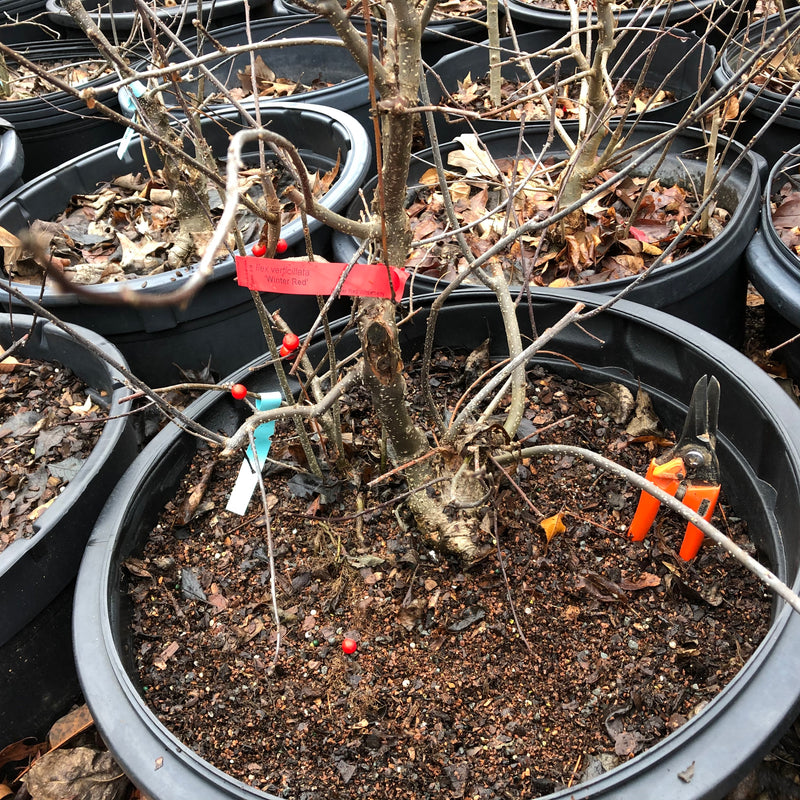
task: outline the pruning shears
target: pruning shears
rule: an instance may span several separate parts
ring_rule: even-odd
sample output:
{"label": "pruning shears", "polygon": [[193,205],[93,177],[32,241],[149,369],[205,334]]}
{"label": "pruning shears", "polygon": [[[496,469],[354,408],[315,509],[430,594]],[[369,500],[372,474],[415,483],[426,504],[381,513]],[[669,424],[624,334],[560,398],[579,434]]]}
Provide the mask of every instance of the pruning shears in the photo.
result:
{"label": "pruning shears", "polygon": [[[720,385],[715,377],[708,378],[704,375],[697,382],[694,388],[683,430],[676,444],[662,455],[651,460],[646,475],[647,479],[678,499],[705,519],[710,520],[716,505],[720,490],[720,478],[719,465],[715,450],[720,392]],[[633,541],[642,541],[650,530],[660,506],[660,501],[643,490],[628,535]],[[697,554],[705,536],[694,524],[688,523],[679,554],[684,561],[691,561]]]}

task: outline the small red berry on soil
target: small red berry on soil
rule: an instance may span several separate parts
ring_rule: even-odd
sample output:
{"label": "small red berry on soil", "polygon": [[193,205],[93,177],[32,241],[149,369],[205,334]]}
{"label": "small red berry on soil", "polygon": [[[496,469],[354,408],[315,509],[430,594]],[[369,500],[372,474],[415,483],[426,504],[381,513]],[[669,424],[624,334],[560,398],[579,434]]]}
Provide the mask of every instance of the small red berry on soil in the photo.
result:
{"label": "small red berry on soil", "polygon": [[252,252],[253,256],[260,257],[264,256],[266,252],[266,245],[262,242],[258,242],[252,246]]}
{"label": "small red berry on soil", "polygon": [[357,642],[353,639],[349,638],[345,638],[342,642],[342,649],[345,654],[352,654],[356,651],[358,646]]}
{"label": "small red berry on soil", "polygon": [[242,399],[246,397],[247,393],[247,388],[243,384],[237,383],[232,385],[230,390],[232,396],[236,399]]}
{"label": "small red berry on soil", "polygon": [[276,252],[279,254],[285,253],[288,248],[288,244],[285,239],[279,238],[276,244]]}

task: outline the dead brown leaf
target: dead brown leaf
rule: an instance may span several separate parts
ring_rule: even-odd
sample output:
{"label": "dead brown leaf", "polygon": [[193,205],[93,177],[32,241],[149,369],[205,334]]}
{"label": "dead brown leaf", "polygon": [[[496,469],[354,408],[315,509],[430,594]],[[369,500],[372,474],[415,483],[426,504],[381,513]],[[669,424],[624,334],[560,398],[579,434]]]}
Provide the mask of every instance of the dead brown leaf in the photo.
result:
{"label": "dead brown leaf", "polygon": [[566,531],[566,527],[563,521],[563,516],[560,512],[543,520],[539,523],[545,534],[548,543],[557,535]]}

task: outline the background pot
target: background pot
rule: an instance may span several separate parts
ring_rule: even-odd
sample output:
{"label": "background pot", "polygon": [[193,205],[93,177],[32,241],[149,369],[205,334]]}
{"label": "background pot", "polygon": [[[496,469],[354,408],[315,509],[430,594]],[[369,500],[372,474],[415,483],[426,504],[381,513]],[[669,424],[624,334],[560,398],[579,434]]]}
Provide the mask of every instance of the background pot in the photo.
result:
{"label": "background pot", "polygon": [[0,199],[21,185],[21,179],[24,163],[24,155],[21,142],[12,124],[0,117]]}
{"label": "background pot", "polygon": [[[42,302],[63,320],[82,324],[109,338],[126,356],[134,373],[149,383],[161,386],[181,377],[175,365],[198,370],[211,360],[211,367],[223,375],[263,352],[263,333],[248,289],[236,285],[233,257],[216,264],[213,277],[186,307],[136,308],[90,304],[72,295],[46,290]],[[262,109],[262,123],[294,143],[310,169],[330,169],[341,155],[338,178],[321,202],[335,211],[346,206],[360,186],[369,167],[371,148],[363,128],[346,113],[313,105],[276,103]],[[146,169],[138,137],[133,138],[125,164],[117,160],[115,143],[98,148],[32,181],[0,203],[0,225],[13,232],[25,229],[33,219],[49,219],[62,211],[72,194],[93,191],[98,183],[126,172]],[[280,308],[287,323],[302,334],[316,317],[319,308],[313,296],[264,294],[269,310]],[[207,119],[202,128],[218,158],[226,153],[230,134],[239,129],[237,112]],[[192,266],[156,275],[136,283],[142,292],[163,293],[176,289],[191,273]],[[305,253],[299,217],[281,230],[289,246],[288,256]],[[329,230],[315,220],[309,219],[318,254],[325,255]],[[16,287],[34,299],[39,296],[39,288],[15,283]],[[93,287],[100,297],[119,288],[111,283]],[[256,142],[244,150],[244,155],[257,152]],[[150,164],[157,167],[156,155],[149,154]],[[11,303],[20,312],[24,307]]]}
{"label": "background pot", "polygon": [[[738,344],[743,340],[746,279],[743,254],[756,226],[760,205],[761,173],[767,168],[759,156],[749,154],[726,178],[717,195],[718,204],[729,211],[731,216],[723,231],[699,250],[658,269],[631,292],[630,299],[669,313],[698,326],[731,344]],[[690,175],[694,186],[701,186],[705,165],[700,131],[688,128],[672,140],[667,159],[658,172],[660,180],[667,185],[686,182]],[[515,129],[494,131],[481,137],[493,157],[504,157],[517,153],[519,132]],[[347,262],[355,252],[358,243],[351,237],[335,233],[333,240],[334,254],[337,261]],[[613,295],[631,283],[632,277],[578,286],[583,291]],[[664,134],[669,128],[665,123],[638,123],[630,143],[642,142],[652,136]],[[408,185],[412,187],[431,164],[430,151],[423,151],[411,165]],[[531,152],[541,153],[548,133],[526,128],[524,139]],[[413,281],[414,292],[432,291],[440,282],[419,274]],[[545,155],[558,161],[567,156],[564,146],[557,139],[548,148]],[[743,149],[733,141],[722,163],[729,166]],[[635,173],[646,176],[659,159],[655,156],[647,159]],[[360,200],[352,203],[347,214],[357,218],[363,205]],[[451,142],[441,147],[445,163],[449,151],[461,146]],[[375,180],[365,185],[366,198],[371,198]],[[576,129],[574,123],[564,123],[574,136]]]}
{"label": "background pot", "polygon": [[[746,144],[756,134],[763,132],[753,148],[772,165],[800,141],[800,100],[796,95],[791,98],[775,120],[764,130],[768,120],[786,99],[784,94],[750,84],[739,99],[742,118],[733,135],[739,141]],[[713,77],[715,85],[719,87],[727,83],[739,68],[753,53],[754,49],[780,26],[780,17],[776,14],[753,24],[736,36],[723,50],[719,66]],[[787,18],[794,19],[797,27],[788,37],[794,53],[800,52],[800,14],[795,10]]]}
{"label": "background pot", "polygon": [[[643,4],[634,4],[630,7],[619,7],[615,14],[618,26],[665,28],[679,26],[684,29],[693,31],[702,36],[706,34],[711,19],[724,30],[729,30],[734,21],[737,0],[721,3],[714,0],[678,0],[674,3],[650,2]],[[517,32],[524,32],[549,28],[565,30],[570,29],[570,15],[568,9],[548,8],[523,0],[506,0],[507,12],[514,22]],[[580,16],[582,26],[586,25],[587,15],[584,11]],[[723,35],[716,35],[712,28],[711,38],[723,39]],[[592,14],[592,21],[596,21],[596,15]]]}
{"label": "background pot", "polygon": [[9,0],[9,2],[4,2],[0,11],[0,42],[8,45],[41,40],[48,38],[47,31],[35,23],[44,22],[43,16],[45,11],[46,0]]}
{"label": "background pot", "polygon": [[[361,123],[372,142],[374,135],[373,126],[369,113],[369,98],[368,79],[346,48],[316,44],[289,44],[255,51],[254,56],[261,57],[277,77],[309,84],[318,78],[333,85],[285,97],[259,97],[260,108],[272,103],[312,103],[345,111]],[[256,21],[251,24],[251,34],[253,42],[267,42],[308,38],[341,40],[326,20],[306,16],[299,17],[296,24],[288,25],[286,17]],[[204,64],[228,89],[241,86],[237,73],[250,65],[250,53],[225,56],[221,54],[217,61]],[[247,31],[243,25],[234,25],[215,31],[213,38],[223,46],[232,47],[247,43]],[[249,112],[254,113],[255,103],[251,96],[239,101]],[[196,82],[184,79],[180,86],[187,92],[195,92]],[[200,54],[219,52],[209,41],[205,40]],[[217,112],[233,111],[232,104],[212,104]],[[177,51],[172,56],[173,63],[184,61],[185,55]],[[164,94],[169,104],[171,93],[168,89]],[[207,81],[206,93],[214,90]],[[194,50],[194,41],[188,45]]]}
{"label": "background pot", "polygon": [[[261,56],[277,77],[309,83],[318,78],[334,85],[278,99],[283,102],[308,102],[346,111],[364,124],[369,120],[369,103],[368,80],[346,48],[314,44],[288,45],[279,47],[253,51],[255,57]],[[305,18],[289,27],[285,18],[255,21],[250,28],[253,42],[268,42],[308,38],[341,40],[329,23],[322,19]],[[206,65],[221,82],[230,87],[240,87],[237,72],[250,66],[250,53],[240,53]],[[241,25],[234,25],[216,31],[214,37],[222,46],[232,47],[247,43],[247,33]],[[200,54],[215,53],[216,48],[206,41]],[[256,106],[251,96],[240,102],[249,110]],[[260,98],[260,105],[274,101],[271,97]],[[183,58],[177,52],[175,61]],[[186,83],[190,91],[194,84]],[[231,106],[221,105],[226,110]]]}
{"label": "background pot", "polygon": [[[651,121],[679,122],[697,95],[700,76],[708,72],[714,57],[713,49],[703,44],[695,34],[673,29],[667,31],[633,30],[621,32],[618,45],[610,56],[609,73],[612,83],[622,80],[637,81],[644,72],[643,86],[671,91],[675,96],[675,101],[658,106],[644,113],[641,118]],[[444,95],[443,88],[452,94],[458,91],[458,84],[469,73],[474,81],[484,77],[489,71],[489,51],[485,42],[450,54],[441,59],[428,74],[427,82],[432,104],[438,105]],[[437,112],[434,116],[440,140],[447,142],[454,136],[473,129],[479,133],[508,127],[519,128],[519,122],[499,119],[472,119],[468,122],[460,117],[451,117]],[[518,36],[519,51],[523,53],[535,53],[558,44],[563,39],[564,31],[540,30]],[[531,64],[542,83],[551,83],[554,79],[554,62],[548,57],[531,58]],[[502,74],[505,79],[526,82],[530,77],[516,58],[512,63],[503,63]],[[559,78],[563,80],[578,70],[572,58],[559,62]],[[535,126],[549,129],[550,118],[542,120],[526,120],[526,127]],[[501,49],[517,51],[511,37],[500,40]]]}
{"label": "background pot", "polygon": [[[422,57],[428,63],[434,63],[447,53],[454,51],[463,45],[463,40],[478,41],[486,37],[486,28],[485,24],[486,14],[485,10],[481,13],[473,16],[448,19],[433,18],[422,32]],[[307,11],[289,0],[273,0],[273,14],[278,17],[290,16],[294,20],[308,15]],[[359,13],[354,13],[353,17],[355,24],[363,24],[363,19]],[[380,23],[378,19],[373,17],[373,22]]]}
{"label": "background pot", "polygon": [[[15,127],[23,145],[25,156],[24,180],[28,180],[88,150],[119,138],[125,130],[95,110],[89,109],[85,102],[62,91],[50,91],[29,99],[0,101],[0,114]],[[43,41],[17,45],[18,52],[32,61],[43,66],[55,61],[79,63],[89,61],[101,61],[95,48],[87,41],[50,42]],[[85,85],[97,88],[116,80],[116,74],[112,72],[89,82]],[[102,98],[110,107],[118,111],[120,107],[114,94]]]}
{"label": "background pot", "polygon": [[[581,365],[580,380],[589,382],[615,380],[649,391],[664,423],[680,427],[693,384],[701,374],[715,374],[722,386],[718,448],[726,493],[733,507],[749,521],[752,535],[779,575],[797,587],[800,562],[800,537],[796,536],[800,472],[800,412],[772,381],[746,358],[714,338],[703,343],[699,329],[642,306],[625,302],[588,322],[589,335],[573,326],[553,341],[552,349],[568,359],[550,357],[545,361],[558,372],[573,372]],[[132,667],[130,633],[126,624],[126,574],[119,562],[139,551],[164,502],[170,498],[199,443],[171,425],[147,447],[116,488],[96,526],[79,575],[74,622],[74,637],[83,644],[78,655],[79,672],[89,706],[106,743],[127,774],[153,800],[264,798],[262,794],[221,773],[186,748],[161,725],[143,701]],[[778,603],[768,636],[730,685],[701,713],[654,748],[591,782],[549,796],[566,800],[639,800],[653,797],[687,800],[720,798],[778,738],[800,699],[800,685],[793,678],[800,666],[800,618]],[[463,349],[477,346],[489,333],[492,344],[504,341],[496,305],[483,293],[455,296],[436,330],[439,344]],[[232,431],[242,418],[242,407],[225,394],[204,395],[188,412],[215,429]],[[536,291],[531,302],[539,330],[553,324],[577,299],[595,307],[598,298],[584,293]],[[419,348],[429,299],[420,303],[423,311],[402,334],[404,348]],[[256,392],[274,388],[275,380],[269,371],[237,373]],[[521,306],[518,315],[523,331],[531,332],[527,307]],[[694,779],[684,783],[677,776],[694,763]],[[356,345],[352,330],[341,346],[346,349]]]}
{"label": "background pot", "polygon": [[[785,176],[790,175],[797,177],[800,165],[800,144],[777,162],[770,174],[761,211],[761,225],[748,246],[746,254],[748,270],[751,281],[765,299],[766,312],[765,316],[767,344],[771,347],[782,343],[800,334],[800,259],[780,238],[773,224],[770,198],[787,181]],[[796,380],[800,381],[800,339],[781,348],[776,355],[785,363],[789,372]]]}
{"label": "background pot", "polygon": [[[104,0],[86,6],[88,12],[103,31],[130,32],[135,25],[139,15],[134,12],[135,4],[133,0]],[[239,0],[202,0],[202,20],[216,27],[222,24],[231,24],[237,19],[244,21],[243,3]],[[178,0],[177,4],[170,6],[158,4],[156,12],[158,18],[167,23],[178,22],[185,13],[185,19],[183,23],[187,30],[193,30],[191,20],[197,17],[197,0]],[[47,0],[46,7],[48,18],[53,25],[68,29],[77,29],[78,25],[63,7],[60,0]],[[249,0],[250,7],[256,14],[266,12],[270,6],[268,0]]]}
{"label": "background pot", "polygon": [[[17,336],[31,328],[29,339],[16,357],[52,361],[68,367],[91,388],[94,402],[105,407],[109,417],[95,446],[82,468],[36,523],[33,537],[12,542],[0,555],[0,739],[0,746],[26,736],[42,734],[58,716],[66,712],[79,695],[70,634],[70,617],[74,581],[92,525],[117,480],[136,455],[137,442],[130,413],[131,403],[123,399],[129,392],[116,371],[61,330],[43,320],[20,315],[11,318],[0,314],[0,350],[8,346]],[[76,328],[82,336],[125,367],[123,356],[106,341],[86,329]]]}

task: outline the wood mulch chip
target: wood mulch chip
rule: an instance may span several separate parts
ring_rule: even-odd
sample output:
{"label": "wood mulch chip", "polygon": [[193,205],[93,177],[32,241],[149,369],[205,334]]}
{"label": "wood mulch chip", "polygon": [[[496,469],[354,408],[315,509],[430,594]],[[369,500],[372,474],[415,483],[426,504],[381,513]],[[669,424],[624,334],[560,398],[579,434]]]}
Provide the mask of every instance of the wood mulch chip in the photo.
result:
{"label": "wood mulch chip", "polygon": [[[406,509],[391,502],[404,487],[387,480],[370,489],[366,484],[379,474],[380,432],[359,389],[348,400],[344,439],[364,455],[346,479],[315,481],[307,476],[288,428],[278,427],[271,456],[295,467],[268,469],[266,484],[275,550],[281,647],[273,621],[267,536],[257,504],[244,519],[224,511],[238,464],[216,464],[194,517],[187,521],[185,498],[208,477],[210,451],[203,449],[139,555],[128,560],[135,658],[144,697],[169,729],[213,765],[254,786],[286,798],[371,797],[534,798],[577,783],[621,763],[657,743],[703,708],[740,669],[769,627],[770,598],[756,579],[719,549],[707,543],[694,563],[683,563],[676,553],[685,527],[663,510],[645,544],[630,543],[625,535],[639,496],[625,482],[569,457],[524,462],[497,480],[490,508],[482,510],[484,542],[496,545],[487,557],[470,567],[437,556],[420,543]],[[607,390],[553,376],[536,367],[530,374],[531,401],[520,433],[532,443],[574,443],[603,453],[644,474],[649,459],[666,447],[667,431],[634,437],[611,420],[614,409]],[[441,408],[453,408],[464,355],[439,353],[432,381]],[[714,522],[750,551],[744,524],[722,498]],[[352,656],[341,650],[346,636],[359,644]],[[370,513],[352,518],[361,501]],[[523,502],[510,479],[530,498]]]}

